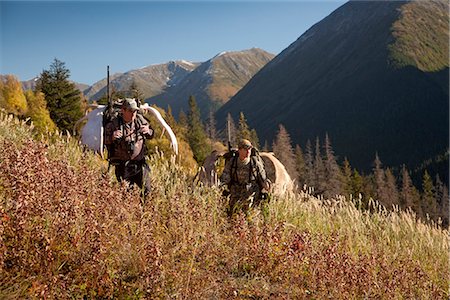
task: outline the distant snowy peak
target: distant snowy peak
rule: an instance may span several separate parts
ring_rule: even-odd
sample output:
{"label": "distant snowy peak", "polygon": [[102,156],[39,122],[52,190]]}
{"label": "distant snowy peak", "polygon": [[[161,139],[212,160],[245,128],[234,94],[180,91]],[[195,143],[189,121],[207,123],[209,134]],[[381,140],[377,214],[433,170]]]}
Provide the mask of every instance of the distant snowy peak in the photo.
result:
{"label": "distant snowy peak", "polygon": [[[183,60],[178,60],[165,63],[149,65],[138,69],[128,71],[124,73],[114,74],[114,76],[110,78],[110,85],[117,91],[128,91],[131,85],[135,84],[142,93],[144,98],[152,97],[161,93],[165,89],[170,86],[175,85],[185,76],[194,70],[199,64]],[[98,100],[105,94],[106,88],[106,79],[102,79],[90,87],[84,94],[91,100]]]}
{"label": "distant snowy peak", "polygon": [[[177,66],[190,70],[191,70],[199,65],[199,63],[192,62],[184,60],[173,60],[166,63],[161,63],[144,66],[138,69],[137,70],[148,70],[156,68],[163,68],[168,65]],[[136,71],[136,70],[132,70],[128,72],[131,72]]]}
{"label": "distant snowy peak", "polygon": [[189,61],[183,60],[179,60],[181,61],[176,61],[181,65],[186,65],[191,67],[195,67],[198,66],[198,63],[194,63]]}
{"label": "distant snowy peak", "polygon": [[240,56],[245,55],[253,55],[263,53],[269,53],[259,48],[252,48],[250,49],[238,51],[225,51],[221,52],[214,56],[211,60],[215,60],[224,57]]}
{"label": "distant snowy peak", "polygon": [[222,51],[224,52],[221,52],[213,57],[214,60],[216,58],[222,56],[230,52],[226,51]]}
{"label": "distant snowy peak", "polygon": [[188,102],[186,101],[190,96],[194,96],[203,117],[206,117],[210,111],[214,111],[226,102],[234,95],[266,64],[275,56],[263,50],[255,48],[241,51],[225,51],[218,54],[201,64],[179,81],[170,85],[170,88],[165,90],[163,94],[147,99],[147,103],[156,104],[164,108],[170,106],[175,116],[182,111],[188,111]]}
{"label": "distant snowy peak", "polygon": [[[110,78],[111,88],[117,91],[128,91],[134,82],[143,95],[144,99],[151,98],[166,92],[168,88],[172,88],[179,85],[184,82],[186,78],[191,79],[190,83],[183,89],[190,90],[193,82],[201,82],[201,87],[197,87],[198,91],[210,86],[215,83],[212,90],[220,90],[219,85],[225,86],[226,93],[221,92],[215,92],[211,98],[218,102],[224,102],[249,80],[259,69],[274,57],[274,55],[257,48],[253,48],[248,50],[238,51],[225,51],[220,53],[207,61],[202,63],[183,60],[173,60],[166,63],[155,64],[129,71],[125,73],[116,74]],[[105,94],[106,88],[106,79],[102,79],[86,90],[85,94],[89,100],[98,100]],[[181,95],[185,91],[179,91]]]}

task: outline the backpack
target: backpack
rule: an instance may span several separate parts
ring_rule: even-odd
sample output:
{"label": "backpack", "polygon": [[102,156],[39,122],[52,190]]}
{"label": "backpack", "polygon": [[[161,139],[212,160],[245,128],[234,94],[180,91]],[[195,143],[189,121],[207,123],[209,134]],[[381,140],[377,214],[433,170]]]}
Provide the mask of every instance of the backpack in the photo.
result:
{"label": "backpack", "polygon": [[[110,104],[109,102],[103,113],[102,125],[104,129],[108,123],[118,121],[120,125],[123,121],[120,113],[124,99],[119,99]],[[140,112],[142,111],[137,111],[136,122],[139,127],[145,121],[150,124],[149,120]],[[115,144],[113,143],[109,145],[106,145],[107,155],[108,159],[114,156],[114,148]],[[105,135],[107,131],[103,130],[103,140],[105,140]],[[144,151],[147,151],[147,149],[144,142]],[[139,107],[140,105],[140,101],[136,101]]]}
{"label": "backpack", "polygon": [[[258,150],[256,148],[252,148],[250,157],[251,171],[248,177],[251,177],[253,172],[255,175],[255,179],[259,186],[261,190],[265,179],[262,178],[261,172],[260,168],[264,168],[264,163],[260,155]],[[237,174],[237,161],[239,154],[237,149],[231,149],[222,156],[225,158],[225,165],[231,160],[231,171],[230,169],[231,177],[231,184],[238,183]]]}

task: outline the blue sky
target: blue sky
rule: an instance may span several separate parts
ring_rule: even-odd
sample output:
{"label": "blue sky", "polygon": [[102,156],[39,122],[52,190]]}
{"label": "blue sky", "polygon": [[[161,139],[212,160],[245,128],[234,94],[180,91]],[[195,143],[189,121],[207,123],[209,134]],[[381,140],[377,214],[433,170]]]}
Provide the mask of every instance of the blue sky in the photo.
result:
{"label": "blue sky", "polygon": [[64,61],[71,74],[70,79],[81,83],[92,84],[106,76],[106,66],[110,65],[111,73],[124,72],[145,66],[183,59],[188,61],[203,62],[224,51],[238,51],[257,47],[277,55],[287,47],[309,28],[347,1],[336,0],[296,1],[279,2],[271,1],[81,1],[0,1],[0,74],[13,74],[23,81],[39,75],[44,69],[48,69],[54,58]]}

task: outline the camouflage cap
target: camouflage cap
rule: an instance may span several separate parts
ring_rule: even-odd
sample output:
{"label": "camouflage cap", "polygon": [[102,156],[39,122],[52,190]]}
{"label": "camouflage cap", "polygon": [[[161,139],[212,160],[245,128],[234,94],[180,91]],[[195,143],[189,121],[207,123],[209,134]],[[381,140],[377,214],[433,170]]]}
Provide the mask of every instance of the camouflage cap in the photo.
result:
{"label": "camouflage cap", "polygon": [[238,148],[241,149],[251,149],[253,147],[250,141],[246,139],[241,139],[238,144]]}
{"label": "camouflage cap", "polygon": [[133,98],[125,98],[123,102],[123,107],[128,110],[132,111],[136,111],[140,109],[139,108],[135,99]]}

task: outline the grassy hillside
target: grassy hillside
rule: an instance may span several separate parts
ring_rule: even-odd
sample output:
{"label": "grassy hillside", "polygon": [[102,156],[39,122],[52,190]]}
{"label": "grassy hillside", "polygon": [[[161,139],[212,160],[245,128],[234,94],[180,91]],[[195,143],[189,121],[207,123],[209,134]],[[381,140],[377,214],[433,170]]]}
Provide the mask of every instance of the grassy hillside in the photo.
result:
{"label": "grassy hillside", "polygon": [[439,71],[449,66],[449,5],[448,1],[436,0],[431,1],[415,1],[407,4],[401,7],[401,17],[392,25],[392,33],[395,40],[389,47],[394,64],[400,67],[413,66],[425,72]]}
{"label": "grassy hillside", "polygon": [[0,121],[0,198],[1,203],[0,232],[0,299],[32,298],[61,299],[103,298],[130,299],[156,298],[219,299],[442,299],[448,298],[448,231],[416,221],[413,214],[387,212],[373,204],[371,213],[360,211],[350,202],[343,199],[318,200],[304,193],[273,200],[268,206],[268,214],[264,217],[257,211],[247,219],[242,217],[229,222],[224,213],[225,208],[218,189],[196,186],[182,168],[155,155],[150,158],[154,189],[151,197],[143,207],[137,191],[126,192],[126,187],[119,186],[109,174],[102,176],[107,164],[91,154],[81,152],[74,139],[55,136],[37,141],[32,139],[31,129],[19,121],[1,115]]}

